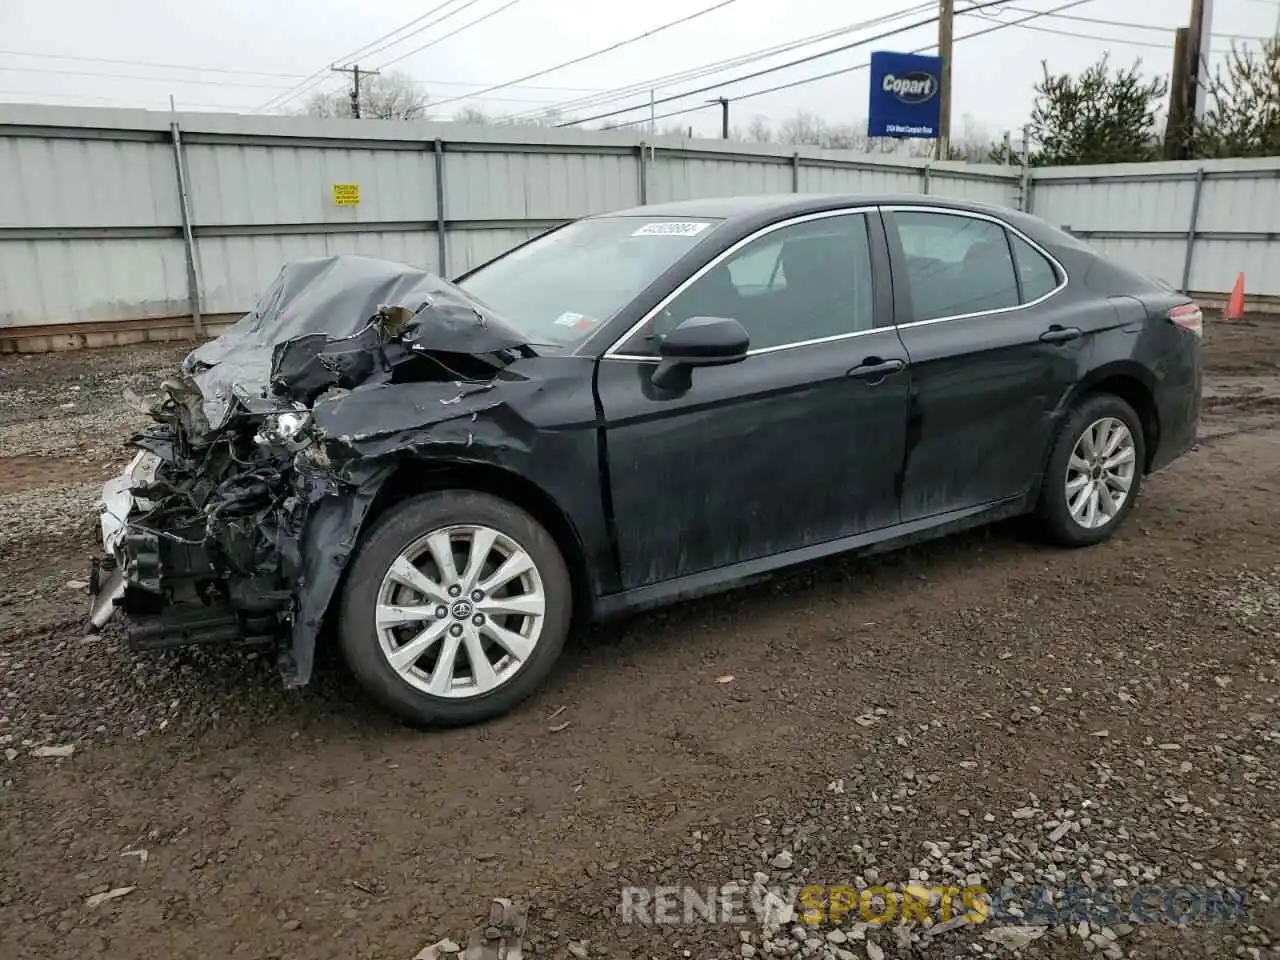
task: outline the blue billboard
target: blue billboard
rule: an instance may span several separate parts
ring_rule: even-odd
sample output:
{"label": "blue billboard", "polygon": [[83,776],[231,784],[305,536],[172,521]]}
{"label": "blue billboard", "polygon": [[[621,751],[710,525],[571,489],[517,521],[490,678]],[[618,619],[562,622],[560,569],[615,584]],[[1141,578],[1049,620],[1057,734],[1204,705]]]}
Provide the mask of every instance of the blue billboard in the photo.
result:
{"label": "blue billboard", "polygon": [[876,52],[871,55],[870,68],[871,74],[868,136],[876,137],[920,138],[937,139],[940,124],[942,59],[938,57],[904,53]]}

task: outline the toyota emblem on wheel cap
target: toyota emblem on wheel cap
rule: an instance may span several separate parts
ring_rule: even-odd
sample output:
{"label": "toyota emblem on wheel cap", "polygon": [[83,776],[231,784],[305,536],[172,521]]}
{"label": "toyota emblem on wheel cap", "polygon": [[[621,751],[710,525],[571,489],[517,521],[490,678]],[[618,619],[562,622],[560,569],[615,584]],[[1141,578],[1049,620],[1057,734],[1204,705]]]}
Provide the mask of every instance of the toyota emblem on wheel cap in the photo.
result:
{"label": "toyota emblem on wheel cap", "polygon": [[455,619],[462,620],[469,618],[473,611],[473,606],[471,602],[467,600],[458,600],[452,606],[452,614]]}

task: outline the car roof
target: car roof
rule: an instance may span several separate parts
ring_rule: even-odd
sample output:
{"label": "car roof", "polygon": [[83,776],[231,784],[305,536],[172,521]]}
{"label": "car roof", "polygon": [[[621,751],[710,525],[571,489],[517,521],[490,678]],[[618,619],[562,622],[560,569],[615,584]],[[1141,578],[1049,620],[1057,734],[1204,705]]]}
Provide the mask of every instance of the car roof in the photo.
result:
{"label": "car roof", "polygon": [[641,206],[598,214],[599,217],[685,217],[733,220],[740,219],[756,219],[765,216],[787,217],[848,206],[891,205],[925,205],[1007,216],[1017,212],[1004,207],[973,201],[918,194],[787,194],[715,197],[685,200]]}
{"label": "car roof", "polygon": [[965,199],[948,198],[930,194],[787,194],[742,195],[684,200],[603,212],[593,217],[630,217],[696,219],[716,219],[724,221],[731,234],[746,234],[776,222],[813,213],[862,206],[917,206],[955,210],[989,216],[1014,227],[1036,242],[1060,253],[1065,248],[1094,257],[1099,255],[1068,233],[1031,214],[1006,206]]}

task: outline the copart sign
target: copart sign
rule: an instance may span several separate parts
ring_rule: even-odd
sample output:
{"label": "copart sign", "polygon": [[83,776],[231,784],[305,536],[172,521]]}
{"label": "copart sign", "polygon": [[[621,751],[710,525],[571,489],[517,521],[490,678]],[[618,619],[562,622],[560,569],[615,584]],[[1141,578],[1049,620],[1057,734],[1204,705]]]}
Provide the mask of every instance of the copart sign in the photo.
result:
{"label": "copart sign", "polygon": [[916,138],[933,139],[937,137],[940,119],[941,58],[904,53],[876,52],[871,56],[871,80],[868,135],[876,137]]}

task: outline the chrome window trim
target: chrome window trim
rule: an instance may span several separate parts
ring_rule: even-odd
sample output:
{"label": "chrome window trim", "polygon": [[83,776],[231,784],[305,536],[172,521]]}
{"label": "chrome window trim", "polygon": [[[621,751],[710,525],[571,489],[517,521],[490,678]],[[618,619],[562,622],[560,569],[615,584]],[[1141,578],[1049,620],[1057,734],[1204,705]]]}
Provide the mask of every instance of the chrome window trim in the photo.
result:
{"label": "chrome window trim", "polygon": [[994,223],[1020,238],[1049,261],[1055,269],[1060,280],[1055,288],[1035,300],[1015,306],[908,322],[895,325],[899,329],[915,327],[949,321],[1011,313],[1037,306],[1064,290],[1069,285],[1069,275],[1064,265],[1041,245],[1010,223],[996,216],[978,212],[954,208],[907,204],[883,205],[879,208],[886,213],[911,212],[932,213],[966,217]]}
{"label": "chrome window trim", "polygon": [[[617,348],[628,340],[673,300],[704,275],[746,245],[777,230],[797,224],[840,216],[867,215],[877,212],[879,207],[873,204],[805,214],[765,226],[734,243],[694,272],[611,344],[601,356],[601,360],[617,360],[659,363],[661,357],[615,353]],[[834,336],[749,350],[746,356],[751,356],[822,343],[833,342],[892,329],[892,324]]]}

